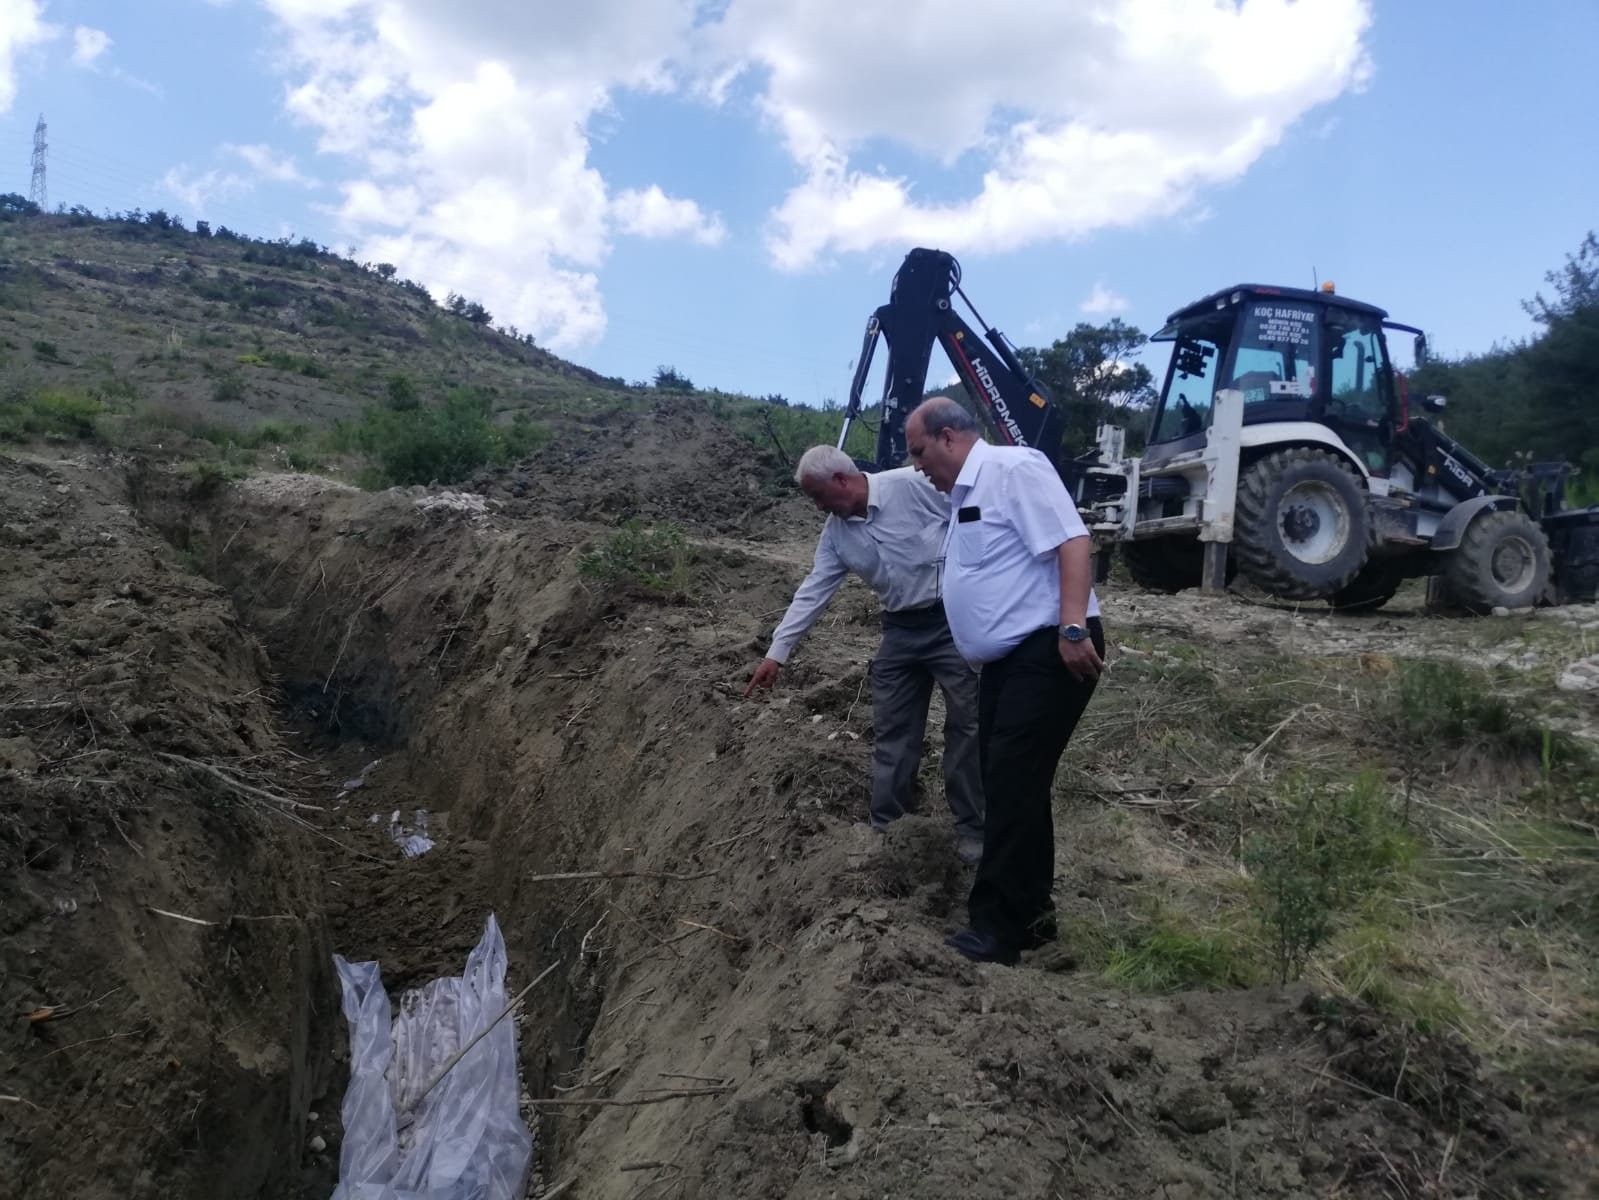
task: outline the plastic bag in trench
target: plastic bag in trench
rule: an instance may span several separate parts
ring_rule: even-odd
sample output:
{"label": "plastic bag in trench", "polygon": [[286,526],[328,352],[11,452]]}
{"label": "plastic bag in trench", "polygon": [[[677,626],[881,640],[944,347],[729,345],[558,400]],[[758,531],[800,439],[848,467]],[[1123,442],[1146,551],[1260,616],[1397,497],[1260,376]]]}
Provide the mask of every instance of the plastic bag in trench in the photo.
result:
{"label": "plastic bag in trench", "polygon": [[463,1057],[413,1111],[405,1111],[451,1057],[506,1008],[506,952],[499,927],[492,913],[461,978],[441,978],[402,995],[394,1021],[376,962],[351,963],[335,954],[351,1041],[351,1074],[342,1109],[344,1131],[339,1184],[331,1200],[517,1200],[523,1195],[534,1141],[520,1117],[514,1017],[501,1021]]}

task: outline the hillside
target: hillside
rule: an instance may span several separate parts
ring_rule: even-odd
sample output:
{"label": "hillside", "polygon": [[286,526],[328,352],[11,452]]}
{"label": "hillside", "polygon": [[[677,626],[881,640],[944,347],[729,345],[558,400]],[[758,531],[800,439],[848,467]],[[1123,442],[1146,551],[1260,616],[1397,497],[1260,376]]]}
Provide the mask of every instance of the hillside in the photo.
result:
{"label": "hillside", "polygon": [[417,285],[378,274],[308,243],[262,242],[223,236],[204,236],[158,225],[59,216],[16,216],[0,223],[0,310],[3,314],[7,386],[84,388],[110,399],[142,399],[152,411],[247,428],[263,419],[325,423],[356,416],[363,403],[382,399],[389,379],[398,369],[428,393],[466,384],[492,391],[507,412],[522,406],[550,412],[620,386],[524,342],[438,308]]}
{"label": "hillside", "polygon": [[[1591,659],[1599,605],[1465,621],[1426,616],[1414,602],[1356,618],[1228,597],[1146,595],[1117,578],[1102,591],[1113,664],[1056,778],[1059,941],[1009,969],[973,966],[944,949],[971,878],[952,853],[931,721],[924,810],[878,840],[864,833],[876,605],[858,584],[840,594],[773,694],[741,695],[780,611],[810,562],[817,515],[783,480],[783,461],[824,431],[803,413],[715,395],[621,388],[329,256],[262,265],[247,244],[38,218],[0,224],[0,342],[7,357],[0,429],[0,1002],[16,1020],[0,1046],[0,1176],[39,1200],[330,1196],[337,1178],[350,1050],[331,956],[379,960],[390,995],[460,969],[491,911],[505,930],[513,991],[551,969],[516,1017],[524,1116],[537,1135],[534,1195],[794,1197],[1502,1197],[1591,1195],[1599,1182],[1599,823],[1599,669]],[[455,483],[376,486],[386,422],[444,407],[451,388],[471,388],[503,440]],[[436,847],[405,858],[389,829],[421,811]],[[248,446],[263,422],[305,429]],[[471,404],[432,432],[473,428]]]}

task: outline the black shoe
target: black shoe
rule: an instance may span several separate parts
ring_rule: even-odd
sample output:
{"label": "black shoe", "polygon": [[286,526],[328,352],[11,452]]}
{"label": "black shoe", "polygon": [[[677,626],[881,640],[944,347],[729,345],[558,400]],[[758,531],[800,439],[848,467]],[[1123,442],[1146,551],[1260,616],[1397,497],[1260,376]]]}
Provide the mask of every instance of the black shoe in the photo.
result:
{"label": "black shoe", "polygon": [[1052,914],[1038,919],[1029,926],[1023,942],[1023,949],[1035,951],[1054,944],[1058,937],[1058,929],[1056,918]]}
{"label": "black shoe", "polygon": [[972,961],[997,963],[1003,965],[1015,965],[1019,960],[1020,955],[1018,950],[1001,942],[993,934],[971,929],[963,929],[945,938],[945,944]]}

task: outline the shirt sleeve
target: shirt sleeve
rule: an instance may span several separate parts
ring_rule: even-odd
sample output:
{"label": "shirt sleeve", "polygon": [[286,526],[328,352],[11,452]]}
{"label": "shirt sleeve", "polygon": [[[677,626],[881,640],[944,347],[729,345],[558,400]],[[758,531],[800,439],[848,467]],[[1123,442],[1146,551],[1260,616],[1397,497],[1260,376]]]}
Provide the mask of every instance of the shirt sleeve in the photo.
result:
{"label": "shirt sleeve", "polygon": [[1036,556],[1051,552],[1067,541],[1088,536],[1089,532],[1075,504],[1055,469],[1045,456],[1040,453],[1029,454],[1009,468],[1006,479],[1006,502],[1018,534],[1029,552]]}
{"label": "shirt sleeve", "polygon": [[837,554],[828,531],[824,530],[818,540],[812,569],[797,590],[783,618],[775,631],[766,657],[780,663],[786,663],[790,653],[822,613],[847,577],[849,571]]}

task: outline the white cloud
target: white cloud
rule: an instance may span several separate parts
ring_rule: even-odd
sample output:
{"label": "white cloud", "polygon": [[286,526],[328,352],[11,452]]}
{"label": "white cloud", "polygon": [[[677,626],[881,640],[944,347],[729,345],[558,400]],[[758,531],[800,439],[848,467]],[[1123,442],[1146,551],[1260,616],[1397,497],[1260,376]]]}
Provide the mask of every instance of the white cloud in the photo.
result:
{"label": "white cloud", "polygon": [[71,58],[74,65],[83,68],[93,67],[109,48],[112,40],[104,31],[81,25],[75,28],[73,32],[74,47]]}
{"label": "white cloud", "polygon": [[688,43],[696,0],[592,0],[588,5],[534,6],[503,0],[462,0],[445,8],[430,0],[265,0],[284,33],[280,62],[290,79],[284,104],[293,117],[317,130],[319,151],[348,159],[340,218],[366,258],[394,263],[439,296],[452,289],[482,302],[502,321],[515,324],[557,348],[577,347],[602,335],[605,321],[597,275],[616,235],[683,236],[710,245],[722,237],[721,223],[690,200],[669,197],[656,186],[614,195],[589,158],[589,126],[620,89],[655,91],[675,86],[667,62]]}
{"label": "white cloud", "polygon": [[1096,283],[1090,295],[1080,306],[1082,312],[1091,315],[1111,315],[1125,312],[1130,305],[1126,298],[1108,289],[1101,283]]}
{"label": "white cloud", "polygon": [[244,144],[224,143],[219,149],[228,157],[242,160],[250,169],[249,173],[218,167],[199,172],[184,164],[168,170],[161,180],[161,187],[197,216],[205,218],[213,202],[252,193],[261,182],[293,184],[307,188],[321,187],[320,183],[302,173],[291,158],[280,155],[264,144]]}
{"label": "white cloud", "polygon": [[[103,71],[103,62],[114,40],[103,30],[81,25],[74,28],[71,61],[74,66],[97,73],[104,73],[111,78],[159,97],[164,93],[158,85],[127,72],[115,65],[110,66],[109,71]],[[7,1],[0,0],[0,6]]]}
{"label": "white cloud", "polygon": [[225,151],[244,160],[255,172],[258,177],[269,182],[294,184],[312,188],[319,186],[317,182],[303,174],[291,158],[277,155],[270,147],[263,144],[247,144],[241,145],[228,143],[222,147]]}
{"label": "white cloud", "polygon": [[16,60],[22,53],[55,37],[60,31],[42,20],[42,8],[37,0],[0,0],[0,114],[8,111],[16,98]]}
{"label": "white cloud", "polygon": [[162,188],[179,201],[182,206],[203,219],[211,202],[248,192],[252,186],[250,181],[234,173],[213,169],[202,173],[194,171],[184,164],[167,170],[161,181]]}
{"label": "white cloud", "polygon": [[[648,182],[618,192],[590,162],[590,142],[622,92],[675,92],[723,104],[753,104],[750,115],[771,128],[797,168],[797,185],[768,201],[768,257],[781,269],[806,269],[848,253],[893,253],[918,243],[958,252],[996,252],[1155,221],[1188,221],[1210,187],[1238,178],[1306,115],[1366,81],[1370,0],[991,0],[978,20],[965,0],[909,0],[893,7],[850,0],[651,0],[596,0],[584,5],[535,5],[503,0],[263,0],[281,35],[275,50],[288,114],[315,130],[319,152],[340,160],[341,240],[356,241],[365,257],[394,262],[437,294],[456,289],[560,350],[584,345],[605,329],[597,276],[618,236],[681,237],[709,246],[728,237],[720,216]],[[941,179],[970,178],[965,191],[928,193],[923,164]]]}
{"label": "white cloud", "polygon": [[[1265,0],[1204,4],[1186,0],[1109,0],[1105,3],[992,0],[978,21],[959,0],[922,0],[909,6],[868,6],[853,0],[816,0],[782,6],[770,0],[730,0],[724,15],[704,32],[705,91],[722,98],[742,70],[761,82],[760,107],[805,177],[772,213],[769,252],[779,267],[801,269],[837,253],[924,242],[961,250],[1000,250],[1173,216],[1206,185],[1237,178],[1307,112],[1363,82],[1370,68],[1361,41],[1370,21],[1369,0]],[[911,179],[857,166],[853,160],[891,141],[945,168],[962,161],[980,165],[982,182],[974,193],[941,204],[920,199]],[[950,45],[960,45],[960,70],[949,70]]]}
{"label": "white cloud", "polygon": [[638,236],[653,238],[685,235],[702,244],[715,246],[724,239],[727,230],[716,215],[707,216],[694,201],[670,198],[655,184],[646,189],[623,191],[611,200],[611,213],[621,231]]}

